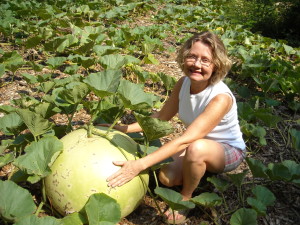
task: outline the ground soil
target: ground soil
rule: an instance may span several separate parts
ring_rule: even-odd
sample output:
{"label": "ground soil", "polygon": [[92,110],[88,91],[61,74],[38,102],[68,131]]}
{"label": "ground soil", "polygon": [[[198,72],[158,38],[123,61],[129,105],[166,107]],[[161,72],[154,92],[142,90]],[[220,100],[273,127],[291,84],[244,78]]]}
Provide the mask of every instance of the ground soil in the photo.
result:
{"label": "ground soil", "polygon": [[[262,225],[283,225],[300,224],[300,191],[298,186],[283,182],[270,182],[262,180],[254,180],[255,184],[262,184],[266,186],[273,192],[276,197],[275,205],[268,208],[266,217],[260,217],[258,223]],[[272,162],[280,162],[286,159],[295,160],[299,162],[299,154],[289,147],[284,140],[287,140],[286,129],[289,125],[288,122],[280,122],[278,129],[274,129],[268,130],[267,138],[268,146],[259,146],[255,140],[247,142],[249,157],[253,157],[260,160],[266,164]],[[143,201],[136,210],[120,222],[121,225],[140,225],[144,224],[151,225],[155,225],[166,224],[159,212],[153,198],[147,193]],[[0,105],[11,105],[11,100],[21,98],[21,93],[27,93],[34,95],[33,91],[19,74],[24,72],[33,73],[29,70],[17,71],[14,77],[9,73],[5,74],[0,80]],[[191,211],[187,220],[184,224],[229,224],[230,214],[227,214],[224,205],[211,209],[206,209],[197,207]],[[163,72],[174,77],[179,78],[182,74],[175,61],[176,53],[164,53],[158,52],[154,55],[160,61],[160,65],[145,65],[143,69],[153,72]],[[225,193],[225,198],[230,211],[234,211],[238,205],[240,205],[236,187],[233,184]],[[161,139],[162,143],[165,143],[179,135],[185,130],[176,117],[171,122],[175,129],[175,133]],[[195,192],[195,196],[205,191],[212,192],[218,192],[214,187],[203,179]],[[252,176],[249,171],[242,188],[242,192],[249,196],[250,188],[254,183],[247,181],[252,181]],[[14,167],[10,164],[0,169],[0,178],[3,180],[7,179]],[[35,197],[37,202],[41,198],[38,184],[34,186],[25,185]],[[286,119],[299,116],[294,114],[283,106],[278,113]],[[87,121],[88,117],[84,111],[75,115],[77,123]],[[166,91],[159,85],[151,89],[164,98],[166,97]],[[53,118],[57,124],[66,124],[66,118],[56,114]],[[165,47],[178,47],[174,38],[170,37],[165,43]],[[233,173],[239,173],[249,168],[244,161]],[[168,207],[161,199],[157,199],[157,203],[163,212]],[[150,188],[153,190],[155,186],[153,178],[151,175]],[[35,54],[29,51],[22,52],[26,58],[26,55]],[[149,22],[141,18],[140,23],[144,25]],[[122,119],[126,123],[130,122],[130,117]],[[6,139],[6,136],[0,134],[1,140]],[[44,215],[50,215],[52,214],[45,210]],[[220,177],[227,179],[225,174],[221,174]],[[4,45],[0,47],[5,51],[7,47]],[[63,76],[60,70],[54,72]],[[40,57],[43,61],[43,56],[35,55],[35,57]],[[50,72],[43,69],[43,73]],[[180,190],[180,187],[176,187],[175,190]]]}

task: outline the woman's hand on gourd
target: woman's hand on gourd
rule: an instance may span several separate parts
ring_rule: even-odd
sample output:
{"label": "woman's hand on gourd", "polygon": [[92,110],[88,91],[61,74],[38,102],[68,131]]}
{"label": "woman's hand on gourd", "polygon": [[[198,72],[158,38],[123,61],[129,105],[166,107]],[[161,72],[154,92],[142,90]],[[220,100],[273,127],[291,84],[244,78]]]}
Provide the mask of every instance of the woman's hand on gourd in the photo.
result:
{"label": "woman's hand on gourd", "polygon": [[121,169],[107,178],[108,186],[113,187],[113,188],[118,186],[118,187],[123,185],[131,180],[136,176],[142,171],[142,166],[138,160],[132,160],[128,161],[114,161],[113,164],[117,166],[121,166]]}
{"label": "woman's hand on gourd", "polygon": [[[114,124],[113,129],[115,129],[124,133],[126,133],[127,129],[127,126],[115,125]],[[98,126],[109,127],[113,124],[98,124]]]}

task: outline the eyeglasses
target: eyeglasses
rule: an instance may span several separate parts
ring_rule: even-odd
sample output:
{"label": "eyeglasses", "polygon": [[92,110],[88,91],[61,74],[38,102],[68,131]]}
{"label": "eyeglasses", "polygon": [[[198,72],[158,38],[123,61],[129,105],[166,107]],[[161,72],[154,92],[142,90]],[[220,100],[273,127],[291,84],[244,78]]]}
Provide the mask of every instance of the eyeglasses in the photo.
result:
{"label": "eyeglasses", "polygon": [[185,58],[186,62],[191,63],[193,63],[195,66],[196,62],[198,62],[199,61],[202,66],[209,67],[212,63],[212,61],[206,58],[204,58],[202,59],[197,57],[193,55],[187,55]]}

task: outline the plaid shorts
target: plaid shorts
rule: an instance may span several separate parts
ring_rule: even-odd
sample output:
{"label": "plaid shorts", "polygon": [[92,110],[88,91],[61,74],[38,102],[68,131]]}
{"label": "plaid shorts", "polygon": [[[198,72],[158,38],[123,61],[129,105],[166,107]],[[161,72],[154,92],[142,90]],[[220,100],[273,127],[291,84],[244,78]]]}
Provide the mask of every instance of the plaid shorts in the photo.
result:
{"label": "plaid shorts", "polygon": [[246,156],[246,151],[244,151],[238,148],[236,148],[228,144],[224,143],[219,143],[224,147],[225,157],[225,167],[223,172],[228,172],[233,170],[237,168],[244,159]]}

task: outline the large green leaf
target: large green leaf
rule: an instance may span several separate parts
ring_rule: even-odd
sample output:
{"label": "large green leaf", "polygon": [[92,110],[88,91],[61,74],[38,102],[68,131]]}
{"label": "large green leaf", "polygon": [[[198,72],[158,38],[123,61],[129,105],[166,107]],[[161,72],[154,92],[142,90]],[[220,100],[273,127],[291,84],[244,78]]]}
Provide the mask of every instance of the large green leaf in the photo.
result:
{"label": "large green leaf", "polygon": [[173,190],[166,188],[157,187],[154,191],[158,195],[167,203],[172,210],[178,210],[190,208],[190,209],[195,207],[195,205],[193,202],[187,201],[182,201],[182,197],[181,194]]}
{"label": "large green leaf", "polygon": [[138,85],[126,80],[121,80],[120,86],[119,86],[118,90],[117,90],[120,95],[125,107],[131,109],[142,109],[149,108],[153,107],[153,102],[158,101],[158,97],[154,95],[149,93],[145,93],[142,88],[141,85]]}
{"label": "large green leaf", "polygon": [[103,193],[92,194],[85,206],[85,210],[88,218],[89,224],[90,225],[114,225],[120,221],[121,217],[121,210],[119,205],[116,201],[116,200],[107,195]]}
{"label": "large green leaf", "polygon": [[13,225],[62,225],[61,221],[53,217],[49,216],[42,217],[38,217],[35,215],[32,215],[25,217],[20,220],[19,220]]}
{"label": "large green leaf", "polygon": [[256,211],[252,209],[242,208],[238,210],[231,216],[230,221],[230,225],[257,225],[257,220],[256,222],[257,216],[257,215]]}
{"label": "large green leaf", "polygon": [[31,111],[27,109],[17,109],[16,111],[18,114],[22,119],[28,128],[35,137],[44,134],[52,128],[53,124],[48,121],[49,120],[44,119],[41,115]]}
{"label": "large green leaf", "polygon": [[115,94],[119,85],[122,75],[122,71],[120,70],[106,70],[102,72],[94,73],[90,74],[84,81],[98,97],[103,97]]}
{"label": "large green leaf", "polygon": [[144,116],[136,113],[134,114],[137,120],[137,121],[142,128],[149,142],[150,141],[154,140],[165,136],[173,132],[174,130],[170,123],[166,122],[168,121],[163,121],[156,118],[153,118],[148,116]]}
{"label": "large green leaf", "polygon": [[28,190],[24,189],[13,182],[8,180],[6,181],[1,181],[0,179],[0,213],[1,217],[7,220],[12,222],[24,216],[32,214],[36,209],[33,199],[31,195]]}
{"label": "large green leaf", "polygon": [[13,112],[11,113],[6,115],[0,118],[0,129],[4,134],[9,135],[15,135],[22,131],[24,129],[22,129],[24,124],[22,119],[21,118],[17,113]]}
{"label": "large green leaf", "polygon": [[59,154],[63,149],[63,145],[61,141],[55,137],[45,137],[36,142],[34,142],[30,145],[25,148],[26,154],[20,156],[15,160],[14,164],[18,167],[26,172],[30,177],[28,178],[30,182],[35,183],[40,179],[47,176],[51,172],[50,167],[53,163]]}

